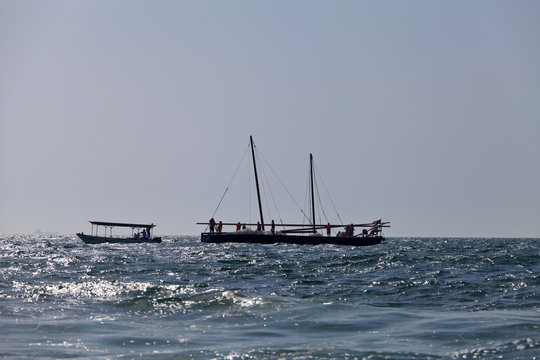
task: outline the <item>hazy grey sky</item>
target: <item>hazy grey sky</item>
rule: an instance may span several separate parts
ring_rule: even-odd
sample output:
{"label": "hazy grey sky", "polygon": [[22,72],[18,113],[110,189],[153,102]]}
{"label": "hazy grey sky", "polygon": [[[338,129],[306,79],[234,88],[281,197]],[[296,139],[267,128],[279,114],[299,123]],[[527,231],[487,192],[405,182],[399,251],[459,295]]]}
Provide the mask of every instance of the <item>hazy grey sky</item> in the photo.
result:
{"label": "hazy grey sky", "polygon": [[[66,233],[89,230],[88,220],[157,222],[157,234],[196,234],[203,229],[194,222],[208,221],[253,134],[257,147],[302,206],[310,151],[343,221],[391,220],[390,236],[540,236],[540,1],[18,1],[0,0],[0,233],[31,232],[37,229]],[[249,215],[244,186],[233,185],[217,218],[232,221],[257,218],[253,204]],[[285,222],[302,221],[298,209],[284,200],[278,211]],[[240,184],[248,178],[247,166],[236,176]],[[335,219],[331,204],[324,210]]]}

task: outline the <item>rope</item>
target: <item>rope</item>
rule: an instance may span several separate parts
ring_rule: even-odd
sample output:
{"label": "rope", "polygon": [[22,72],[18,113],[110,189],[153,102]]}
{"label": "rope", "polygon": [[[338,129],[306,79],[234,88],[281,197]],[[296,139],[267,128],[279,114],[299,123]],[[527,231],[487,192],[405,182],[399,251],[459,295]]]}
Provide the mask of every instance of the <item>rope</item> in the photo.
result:
{"label": "rope", "polygon": [[317,166],[315,165],[314,167],[319,178],[320,178],[324,188],[331,203],[337,216],[341,223],[342,226],[343,224],[343,222],[335,206],[331,196],[330,195],[322,177],[319,172]]}
{"label": "rope", "polygon": [[[261,170],[263,177],[264,180],[263,185],[266,184],[266,187],[268,187],[268,190],[271,196],[272,201],[275,209],[277,213],[280,223],[283,224],[283,221],[281,217],[279,209],[276,202],[267,176],[266,177],[265,167],[261,166]],[[268,200],[266,203],[267,211],[271,218],[270,211],[268,204]],[[263,154],[258,151],[257,150],[256,154],[259,159],[262,155]],[[267,197],[266,192],[266,188],[263,186],[264,196],[265,194],[265,200]]]}
{"label": "rope", "polygon": [[300,210],[304,216],[302,224],[305,225],[307,220],[307,224],[311,224],[311,217],[310,215],[311,211],[307,210],[307,215],[304,211],[304,209],[312,209],[309,203],[310,180],[309,173],[308,171],[306,178],[306,182],[304,187],[305,191],[304,198],[304,208],[300,208]]}
{"label": "rope", "polygon": [[262,153],[260,155],[266,164],[270,169],[274,175],[278,180],[289,196],[293,201],[297,207],[304,216],[305,218],[309,220],[309,219],[304,212],[302,208],[286,187],[281,179],[270,165]]}
{"label": "rope", "polygon": [[319,204],[320,209],[323,214],[325,219],[326,219],[326,222],[329,222],[328,218],[324,210],[320,196],[319,192],[318,191],[318,186],[317,179],[315,176],[314,181],[314,186],[317,191],[316,192]]}
{"label": "rope", "polygon": [[[260,184],[262,189],[261,200],[264,203],[265,209],[266,207],[265,211],[268,216],[270,216],[270,211],[267,199],[268,199],[266,192],[266,187],[270,187],[269,186],[265,184],[265,179],[267,183],[267,181],[264,170],[264,166],[259,166],[258,170],[259,170],[260,177],[261,181]],[[260,153],[256,147],[255,155],[259,164],[261,164],[259,153],[260,155]]]}
{"label": "rope", "polygon": [[309,217],[306,217],[307,221],[308,221],[308,225],[312,223],[311,219],[313,214],[311,214],[311,198],[310,194],[311,186],[310,177],[310,173],[309,168],[307,174],[306,178],[305,195],[304,208],[309,209],[308,211]]}
{"label": "rope", "polygon": [[248,148],[246,148],[243,155],[234,172],[222,196],[211,217],[214,218],[225,196],[229,189],[229,188],[237,173],[241,164],[245,157],[248,150]]}

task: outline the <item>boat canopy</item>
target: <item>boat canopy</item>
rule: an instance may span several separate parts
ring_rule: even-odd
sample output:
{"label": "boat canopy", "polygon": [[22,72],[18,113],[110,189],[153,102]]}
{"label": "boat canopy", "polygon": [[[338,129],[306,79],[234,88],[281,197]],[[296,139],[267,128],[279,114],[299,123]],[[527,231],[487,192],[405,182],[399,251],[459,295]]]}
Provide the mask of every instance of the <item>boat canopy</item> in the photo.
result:
{"label": "boat canopy", "polygon": [[125,223],[110,222],[92,221],[88,221],[93,225],[101,226],[116,227],[139,228],[145,228],[150,229],[156,226],[155,224],[145,224]]}

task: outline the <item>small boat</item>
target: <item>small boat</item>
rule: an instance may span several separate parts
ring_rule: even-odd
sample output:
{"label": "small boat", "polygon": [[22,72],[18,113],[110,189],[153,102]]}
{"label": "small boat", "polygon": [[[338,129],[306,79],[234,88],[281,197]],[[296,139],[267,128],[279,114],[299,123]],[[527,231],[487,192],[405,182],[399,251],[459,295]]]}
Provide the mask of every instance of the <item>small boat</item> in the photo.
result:
{"label": "small boat", "polygon": [[[341,224],[317,224],[315,216],[315,202],[313,172],[313,157],[310,153],[311,219],[308,219],[311,224],[277,224],[273,221],[269,224],[264,222],[259,187],[253,140],[250,135],[250,143],[259,209],[260,220],[257,224],[248,223],[221,222],[217,225],[213,218],[208,222],[199,222],[198,225],[207,225],[211,231],[201,233],[201,242],[208,243],[253,243],[268,244],[279,243],[315,245],[320,244],[329,244],[355,246],[368,246],[380,244],[385,239],[382,233],[382,229],[390,226],[388,222],[384,222],[380,219],[369,223],[356,223],[345,226]],[[236,226],[236,232],[222,232],[223,226]],[[336,235],[331,235],[331,230],[337,228],[345,228],[343,232],[339,231]],[[282,231],[276,231],[275,226],[283,227]],[[362,229],[358,234],[354,234],[354,229]],[[326,236],[318,232],[324,230],[328,232]],[[246,227],[248,226],[256,226],[256,231]],[[270,232],[264,230],[269,228]]]}
{"label": "small boat", "polygon": [[[88,235],[81,232],[76,234],[84,243],[89,244],[114,243],[161,243],[161,237],[152,237],[152,229],[157,225],[151,224],[118,223],[114,222],[88,221],[92,224],[91,235]],[[132,228],[132,237],[113,237],[112,230],[115,227]],[[104,236],[98,236],[98,230],[99,226],[104,227]],[[107,229],[109,229],[109,236],[107,233]],[[95,231],[93,230],[95,225]]]}

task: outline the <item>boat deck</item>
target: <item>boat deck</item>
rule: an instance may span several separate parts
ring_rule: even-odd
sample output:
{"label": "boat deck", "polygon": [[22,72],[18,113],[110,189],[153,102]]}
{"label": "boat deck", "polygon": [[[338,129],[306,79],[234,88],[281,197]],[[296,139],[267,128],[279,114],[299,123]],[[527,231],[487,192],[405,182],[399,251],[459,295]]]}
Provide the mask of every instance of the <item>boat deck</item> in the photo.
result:
{"label": "boat deck", "polygon": [[129,243],[127,244],[136,243],[161,243],[161,237],[149,238],[127,238],[107,237],[87,235],[82,233],[75,234],[86,244],[91,244],[114,243]]}
{"label": "boat deck", "polygon": [[252,243],[267,244],[282,243],[308,245],[331,244],[353,246],[369,246],[379,244],[386,239],[382,236],[362,237],[341,237],[333,236],[311,235],[293,235],[275,234],[260,232],[251,232],[247,233],[243,232],[221,233],[207,233],[201,233],[201,241],[207,243]]}

